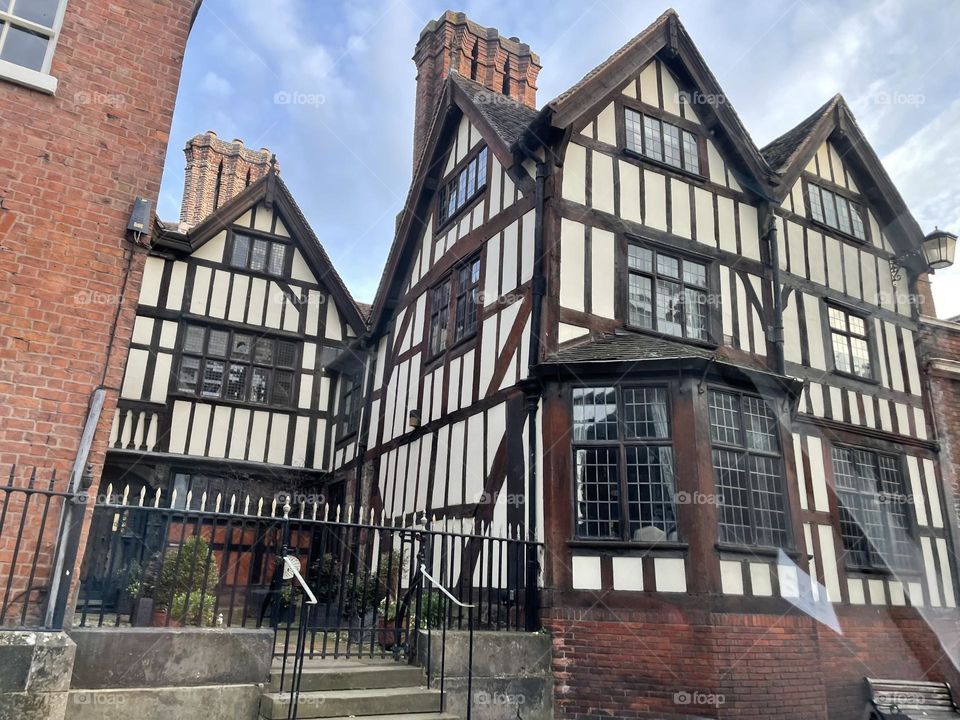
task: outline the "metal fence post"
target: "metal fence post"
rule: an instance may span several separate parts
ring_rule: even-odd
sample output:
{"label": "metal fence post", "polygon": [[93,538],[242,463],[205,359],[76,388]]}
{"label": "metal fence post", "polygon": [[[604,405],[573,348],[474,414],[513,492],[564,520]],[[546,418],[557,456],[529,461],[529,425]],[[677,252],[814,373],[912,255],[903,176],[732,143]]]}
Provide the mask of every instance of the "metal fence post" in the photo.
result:
{"label": "metal fence post", "polygon": [[80,478],[80,491],[65,499],[65,505],[60,530],[60,538],[57,556],[61,558],[60,572],[55,581],[50,599],[52,609],[52,613],[48,611],[48,625],[53,629],[59,630],[63,628],[67,606],[72,588],[73,570],[76,563],[88,496],[87,492],[93,481],[93,466],[88,464]]}

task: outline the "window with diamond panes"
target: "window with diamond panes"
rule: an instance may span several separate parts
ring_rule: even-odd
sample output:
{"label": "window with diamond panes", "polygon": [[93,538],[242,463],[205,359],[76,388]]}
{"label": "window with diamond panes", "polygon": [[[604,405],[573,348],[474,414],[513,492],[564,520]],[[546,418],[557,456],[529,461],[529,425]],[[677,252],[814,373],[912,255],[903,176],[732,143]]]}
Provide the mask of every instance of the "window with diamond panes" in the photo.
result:
{"label": "window with diamond panes", "polygon": [[704,263],[674,256],[654,249],[630,243],[628,247],[628,325],[650,329],[664,334],[704,341],[709,339],[708,287],[707,267]]}
{"label": "window with diamond panes", "polygon": [[287,247],[285,243],[275,242],[238,233],[234,233],[230,257],[230,265],[235,268],[245,269],[277,276],[283,275],[286,265]]}
{"label": "window with diamond panes", "polygon": [[834,362],[834,368],[838,371],[869,379],[873,378],[869,333],[866,319],[836,307],[828,307],[828,318]]}
{"label": "window with diamond panes", "polygon": [[789,543],[789,519],[783,480],[783,466],[778,435],[778,422],[766,402],[759,397],[719,391],[710,391],[709,402],[713,464],[719,509],[719,538],[723,543],[772,547],[786,547]]}
{"label": "window with diamond panes", "polygon": [[294,402],[293,392],[298,353],[297,345],[294,341],[256,336],[248,332],[213,328],[197,325],[187,325],[184,332],[177,386],[179,391],[210,399],[223,399],[260,404],[292,406]]}
{"label": "window with diamond panes", "polygon": [[656,161],[696,174],[700,174],[699,145],[696,135],[675,125],[651,116],[645,115],[630,108],[625,108],[625,117],[624,121],[627,149]]}
{"label": "window with diamond panes", "polygon": [[674,503],[675,485],[669,414],[666,389],[651,387],[591,387],[572,389],[573,445],[576,501],[576,533],[579,538],[629,540],[643,542],[676,540],[678,536]]}
{"label": "window with diamond panes", "polygon": [[892,455],[854,448],[834,446],[832,452],[834,478],[840,510],[840,529],[848,565],[858,568],[873,569],[909,569],[915,560],[914,545],[911,535],[908,510],[911,500],[906,491],[897,458]]}

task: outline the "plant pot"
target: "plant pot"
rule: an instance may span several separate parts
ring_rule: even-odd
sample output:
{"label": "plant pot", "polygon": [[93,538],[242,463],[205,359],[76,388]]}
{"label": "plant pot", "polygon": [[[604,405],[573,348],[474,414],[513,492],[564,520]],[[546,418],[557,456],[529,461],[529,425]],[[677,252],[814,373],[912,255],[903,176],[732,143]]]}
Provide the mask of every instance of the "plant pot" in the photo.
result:
{"label": "plant pot", "polygon": [[378,628],[379,644],[386,650],[391,650],[396,645],[397,639],[396,627],[394,619],[388,619],[384,617],[378,617]]}
{"label": "plant pot", "polygon": [[125,590],[118,590],[116,598],[116,611],[119,616],[131,615],[133,611],[135,599],[130,593]]}
{"label": "plant pot", "polygon": [[361,616],[357,615],[350,616],[347,620],[349,623],[349,642],[368,645],[375,641],[375,637],[377,633],[376,626],[376,614],[374,610],[370,610]]}
{"label": "plant pot", "polygon": [[148,627],[152,625],[152,618],[154,611],[154,602],[153,598],[140,598],[134,600],[131,615],[131,625],[134,627]]}
{"label": "plant pot", "polygon": [[181,623],[177,620],[173,618],[168,618],[168,612],[164,609],[154,609],[152,615],[152,621],[151,623],[153,627],[166,627],[177,628],[181,627]]}

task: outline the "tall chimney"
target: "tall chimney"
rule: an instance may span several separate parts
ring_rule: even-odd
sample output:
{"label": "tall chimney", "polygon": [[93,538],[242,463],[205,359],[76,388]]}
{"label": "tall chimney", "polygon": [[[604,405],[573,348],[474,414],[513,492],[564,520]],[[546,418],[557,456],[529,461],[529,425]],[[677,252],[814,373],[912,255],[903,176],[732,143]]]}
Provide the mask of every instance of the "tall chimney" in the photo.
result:
{"label": "tall chimney", "polygon": [[199,223],[269,171],[272,155],[268,149],[252,150],[245,148],[241,140],[226,142],[219,139],[212,130],[189,139],[185,148],[186,162],[184,189],[180,215],[180,225],[189,228]]}
{"label": "tall chimney", "polygon": [[430,21],[421,32],[413,58],[418,68],[414,133],[414,166],[418,162],[427,138],[446,77],[452,70],[483,85],[491,91],[504,94],[529,107],[536,109],[536,80],[541,67],[538,56],[516,37],[506,38],[501,36],[497,29],[484,27],[470,20],[461,12],[446,11],[438,20]]}

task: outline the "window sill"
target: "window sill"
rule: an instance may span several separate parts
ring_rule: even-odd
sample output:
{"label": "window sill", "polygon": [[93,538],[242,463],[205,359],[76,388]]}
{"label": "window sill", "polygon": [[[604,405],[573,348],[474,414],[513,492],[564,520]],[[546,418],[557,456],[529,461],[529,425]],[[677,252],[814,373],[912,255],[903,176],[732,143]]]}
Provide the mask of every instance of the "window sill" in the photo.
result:
{"label": "window sill", "polygon": [[628,148],[622,148],[621,151],[623,155],[650,165],[658,169],[662,169],[683,176],[700,184],[706,184],[710,182],[706,176],[654,159]]}
{"label": "window sill", "polygon": [[662,340],[695,346],[708,350],[713,351],[717,350],[721,345],[708,340],[702,340],[674,335],[667,333],[660,332],[654,329],[633,325],[625,321],[623,329],[633,332],[657,338]]}
{"label": "window sill", "polygon": [[649,542],[629,541],[618,539],[575,539],[567,539],[568,548],[577,549],[617,550],[656,551],[663,551],[686,552],[688,548],[687,543],[675,541]]}
{"label": "window sill", "polygon": [[290,405],[265,404],[263,403],[255,403],[248,401],[208,397],[196,395],[179,391],[171,391],[168,396],[170,399],[223,405],[255,411],[260,410],[278,412],[295,413],[310,412]]}
{"label": "window sill", "polygon": [[823,222],[817,220],[808,215],[807,218],[810,223],[822,231],[835,235],[842,239],[847,240],[858,245],[869,245],[869,239],[860,239],[853,235],[831,226]]}
{"label": "window sill", "polygon": [[873,385],[879,385],[880,381],[873,377],[866,377],[833,368],[831,372],[833,374],[843,378],[861,382]]}
{"label": "window sill", "polygon": [[919,578],[920,574],[915,571],[905,570],[901,570],[885,567],[870,567],[847,565],[845,569],[848,575],[865,578],[884,579],[897,579],[898,577]]}
{"label": "window sill", "polygon": [[0,79],[7,80],[16,84],[51,95],[55,94],[58,86],[58,79],[46,73],[29,69],[7,61],[0,60]]}
{"label": "window sill", "polygon": [[781,551],[788,557],[795,561],[801,558],[802,554],[795,550],[784,548],[779,548],[764,546],[757,546],[735,545],[723,543],[717,543],[715,547],[719,554],[743,555],[747,555],[774,558],[778,557]]}

